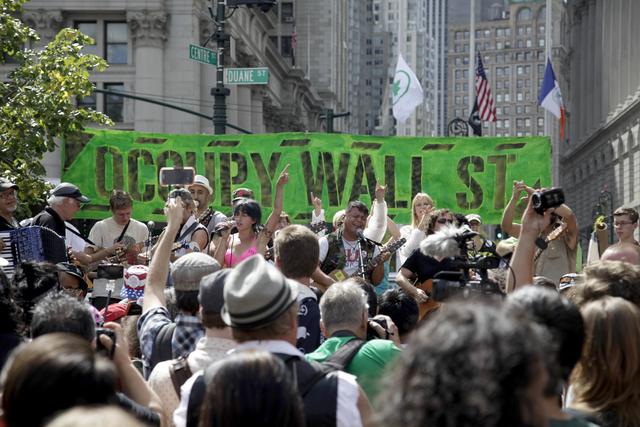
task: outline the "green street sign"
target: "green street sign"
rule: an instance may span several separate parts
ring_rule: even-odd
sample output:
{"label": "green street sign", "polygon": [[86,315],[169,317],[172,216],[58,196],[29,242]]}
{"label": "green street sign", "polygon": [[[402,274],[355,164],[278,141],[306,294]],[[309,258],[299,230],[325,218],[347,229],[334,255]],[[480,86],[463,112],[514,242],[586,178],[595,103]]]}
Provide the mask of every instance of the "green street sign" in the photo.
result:
{"label": "green street sign", "polygon": [[264,84],[268,84],[269,80],[269,72],[268,68],[225,68],[224,80],[225,84],[238,85]]}
{"label": "green street sign", "polygon": [[192,60],[203,63],[213,65],[217,65],[217,56],[216,52],[210,49],[196,45],[190,44],[189,47],[189,58]]}

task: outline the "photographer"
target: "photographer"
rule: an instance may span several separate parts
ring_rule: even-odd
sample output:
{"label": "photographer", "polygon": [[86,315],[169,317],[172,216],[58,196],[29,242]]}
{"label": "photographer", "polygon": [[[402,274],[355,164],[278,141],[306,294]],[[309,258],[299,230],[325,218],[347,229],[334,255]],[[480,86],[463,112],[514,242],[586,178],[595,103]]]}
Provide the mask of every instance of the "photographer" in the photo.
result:
{"label": "photographer", "polygon": [[[558,206],[549,209],[536,211],[533,206],[528,206],[522,218],[522,224],[513,223],[516,205],[522,192],[526,192],[531,205],[531,195],[535,193],[541,197],[541,202],[545,203],[545,195],[553,195],[553,193],[562,193],[559,189],[545,190],[547,189],[537,190],[527,186],[522,181],[514,181],[512,196],[503,214],[501,226],[504,231],[515,237],[519,237],[524,229],[536,229],[539,233],[533,238],[538,250],[533,250],[532,257],[534,261],[533,269],[534,275],[547,277],[557,284],[563,275],[576,272],[576,263],[578,239],[578,226],[576,217],[572,210],[564,203],[564,195],[562,195],[562,203]],[[538,230],[539,226],[542,222],[546,225]],[[543,221],[541,211],[547,219]],[[525,216],[527,221],[534,224],[525,224]],[[523,244],[520,240],[518,245]]]}
{"label": "photographer", "polygon": [[[359,384],[372,402],[379,391],[378,382],[383,375],[387,367],[400,353],[400,339],[397,327],[388,316],[376,316],[372,322],[368,317],[367,298],[357,283],[350,279],[343,282],[334,283],[325,293],[320,301],[321,321],[321,326],[324,336],[328,338],[316,351],[305,356],[310,361],[324,362],[350,341],[366,339],[368,328],[372,328],[381,339],[373,339],[362,344],[352,360],[345,366],[345,371],[356,376]],[[380,323],[386,323],[386,327]]]}

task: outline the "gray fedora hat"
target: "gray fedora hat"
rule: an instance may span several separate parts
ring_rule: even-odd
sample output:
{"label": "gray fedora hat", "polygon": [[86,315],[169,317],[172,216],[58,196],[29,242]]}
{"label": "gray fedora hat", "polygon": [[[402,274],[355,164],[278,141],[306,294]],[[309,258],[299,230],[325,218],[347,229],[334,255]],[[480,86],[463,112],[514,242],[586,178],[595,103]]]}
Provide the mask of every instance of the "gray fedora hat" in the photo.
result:
{"label": "gray fedora hat", "polygon": [[239,263],[226,278],[224,289],[224,304],[221,314],[223,321],[228,325],[236,328],[249,330],[258,329],[271,323],[284,313],[297,300],[298,292],[298,283],[285,277],[278,269],[268,262],[260,255],[254,255]]}

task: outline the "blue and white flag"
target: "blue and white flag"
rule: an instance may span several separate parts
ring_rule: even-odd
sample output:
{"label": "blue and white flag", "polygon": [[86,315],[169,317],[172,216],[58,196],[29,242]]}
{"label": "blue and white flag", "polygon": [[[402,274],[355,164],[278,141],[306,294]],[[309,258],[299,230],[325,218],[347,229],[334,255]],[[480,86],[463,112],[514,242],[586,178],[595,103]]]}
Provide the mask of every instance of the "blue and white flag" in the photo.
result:
{"label": "blue and white flag", "polygon": [[538,100],[540,105],[560,120],[560,136],[561,140],[564,140],[565,117],[565,110],[560,89],[550,59],[548,59],[543,81],[541,86]]}

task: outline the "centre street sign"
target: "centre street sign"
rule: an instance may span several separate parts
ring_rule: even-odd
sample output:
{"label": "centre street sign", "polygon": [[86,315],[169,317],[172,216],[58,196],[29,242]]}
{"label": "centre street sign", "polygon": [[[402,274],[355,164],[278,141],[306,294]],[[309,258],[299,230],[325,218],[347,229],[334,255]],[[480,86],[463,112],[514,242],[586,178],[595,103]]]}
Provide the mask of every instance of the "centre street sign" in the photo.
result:
{"label": "centre street sign", "polygon": [[198,62],[213,65],[217,65],[217,56],[216,52],[210,49],[196,45],[190,44],[189,47],[189,58]]}
{"label": "centre street sign", "polygon": [[236,85],[268,84],[269,80],[269,72],[268,68],[227,68],[225,71],[225,84]]}

